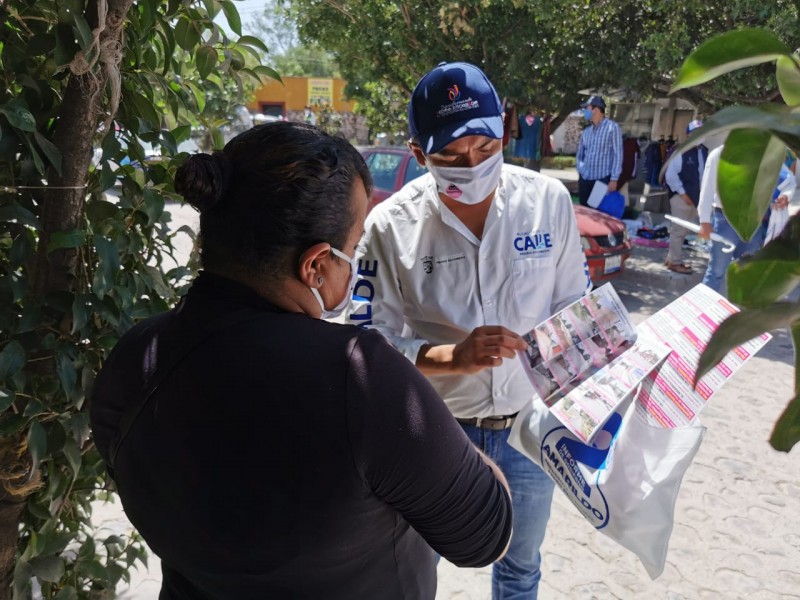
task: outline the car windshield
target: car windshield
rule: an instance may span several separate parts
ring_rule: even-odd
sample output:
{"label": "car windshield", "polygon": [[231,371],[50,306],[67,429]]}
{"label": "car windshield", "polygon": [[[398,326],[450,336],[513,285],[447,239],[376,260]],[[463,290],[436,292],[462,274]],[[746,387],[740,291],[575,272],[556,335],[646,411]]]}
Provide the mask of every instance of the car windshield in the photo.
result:
{"label": "car windshield", "polygon": [[401,154],[384,152],[376,152],[370,155],[366,162],[373,179],[374,187],[386,190],[393,191],[398,169],[402,161],[403,155]]}

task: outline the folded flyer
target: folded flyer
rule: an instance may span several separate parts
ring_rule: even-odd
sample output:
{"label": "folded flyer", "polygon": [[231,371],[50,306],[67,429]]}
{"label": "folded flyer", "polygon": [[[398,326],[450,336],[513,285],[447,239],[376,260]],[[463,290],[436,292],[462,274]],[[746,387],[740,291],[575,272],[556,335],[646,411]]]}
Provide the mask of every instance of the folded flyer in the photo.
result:
{"label": "folded flyer", "polygon": [[589,442],[620,404],[625,401],[641,382],[669,354],[669,349],[656,341],[637,342],[637,333],[628,313],[611,284],[605,284],[570,305],[523,336],[528,345],[527,349],[519,354],[523,367],[536,391],[555,416],[577,437],[585,442]]}
{"label": "folded flyer", "polygon": [[701,283],[636,327],[612,285],[608,282],[522,335],[529,347],[518,354],[531,384],[552,413],[579,439],[588,444],[611,416],[638,388],[636,416],[653,427],[672,428],[688,425],[702,409],[709,398],[753,355],[772,337],[766,333],[732,350],[719,365],[701,379],[696,389],[691,387],[700,355],[712,334],[723,320],[739,310],[722,296]]}

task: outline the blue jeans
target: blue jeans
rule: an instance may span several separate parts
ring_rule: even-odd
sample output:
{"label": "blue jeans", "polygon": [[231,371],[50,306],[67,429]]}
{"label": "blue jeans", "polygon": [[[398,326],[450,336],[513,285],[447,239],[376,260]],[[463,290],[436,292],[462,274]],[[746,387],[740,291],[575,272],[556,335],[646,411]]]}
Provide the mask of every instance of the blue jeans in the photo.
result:
{"label": "blue jeans", "polygon": [[461,424],[463,429],[474,444],[497,464],[507,479],[511,490],[513,513],[513,532],[510,546],[506,555],[493,565],[492,600],[536,600],[538,592],[538,583],[541,577],[540,567],[541,563],[540,547],[544,539],[546,526],[549,519],[554,483],[536,464],[518,452],[507,443],[510,429],[494,431]]}
{"label": "blue jeans", "polygon": [[761,247],[763,239],[763,233],[761,228],[758,229],[751,240],[746,242],[741,239],[726,218],[722,211],[715,209],[712,218],[712,230],[735,245],[735,251],[728,253],[722,251],[725,245],[718,242],[712,241],[708,266],[702,282],[719,293],[728,267],[732,261],[746,255],[752,255]]}

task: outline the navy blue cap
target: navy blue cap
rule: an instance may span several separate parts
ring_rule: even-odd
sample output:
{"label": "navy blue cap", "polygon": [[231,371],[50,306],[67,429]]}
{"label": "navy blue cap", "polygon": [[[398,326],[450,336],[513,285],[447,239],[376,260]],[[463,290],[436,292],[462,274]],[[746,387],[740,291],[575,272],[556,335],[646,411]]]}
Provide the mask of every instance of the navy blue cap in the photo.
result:
{"label": "navy blue cap", "polygon": [[496,90],[481,69],[468,63],[454,62],[440,64],[421,78],[413,91],[408,111],[410,132],[415,137],[426,154],[436,153],[453,141],[469,135],[481,135],[500,140],[503,135],[502,107]]}
{"label": "navy blue cap", "polygon": [[597,96],[593,95],[586,101],[580,105],[582,108],[586,108],[590,106],[598,107],[602,109],[606,109],[606,104],[604,100],[601,96]]}

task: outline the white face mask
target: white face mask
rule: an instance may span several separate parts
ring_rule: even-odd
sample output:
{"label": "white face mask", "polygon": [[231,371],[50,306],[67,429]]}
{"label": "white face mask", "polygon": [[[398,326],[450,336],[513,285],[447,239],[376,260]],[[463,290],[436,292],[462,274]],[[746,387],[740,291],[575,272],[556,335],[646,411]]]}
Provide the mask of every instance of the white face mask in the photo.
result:
{"label": "white face mask", "polygon": [[358,263],[355,257],[351,258],[335,248],[331,247],[331,252],[348,263],[350,264],[351,272],[346,292],[341,301],[331,310],[326,309],[321,295],[317,289],[313,287],[309,288],[321,307],[323,319],[334,318],[339,316],[344,310],[350,299],[358,277]]}
{"label": "white face mask", "polygon": [[440,167],[432,165],[430,161],[426,159],[427,166],[437,184],[438,191],[459,202],[469,205],[478,204],[487,198],[496,188],[500,179],[503,163],[503,156],[501,151],[474,167]]}

